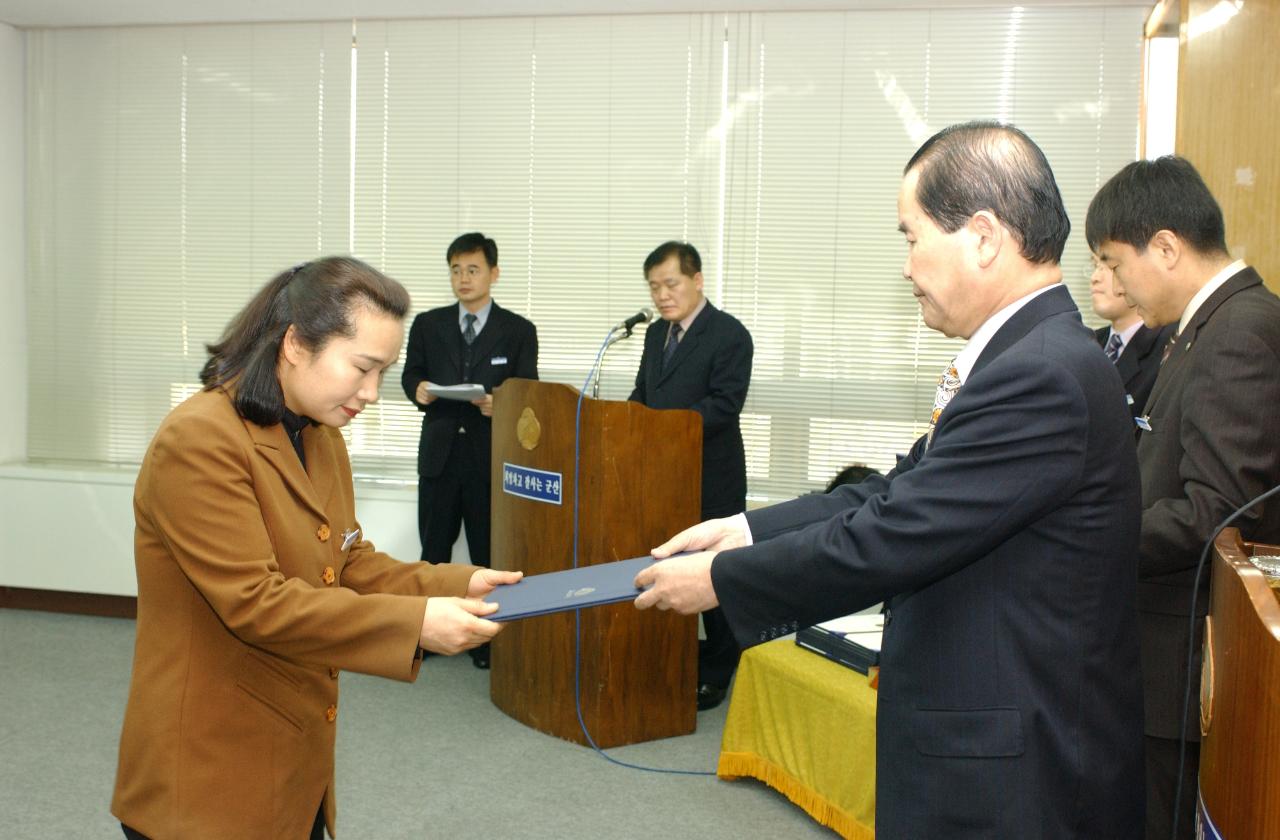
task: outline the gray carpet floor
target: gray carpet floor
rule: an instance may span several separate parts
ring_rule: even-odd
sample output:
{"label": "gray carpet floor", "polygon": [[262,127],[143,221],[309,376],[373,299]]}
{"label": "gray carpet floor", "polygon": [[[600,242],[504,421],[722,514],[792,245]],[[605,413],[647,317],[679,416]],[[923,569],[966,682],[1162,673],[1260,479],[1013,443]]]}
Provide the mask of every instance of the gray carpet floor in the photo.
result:
{"label": "gray carpet floor", "polygon": [[[466,656],[428,659],[416,683],[409,684],[344,673],[337,749],[338,829],[343,840],[414,838],[700,838],[831,838],[836,836],[767,786],[752,780],[728,782],[711,777],[647,772],[616,766],[589,749],[536,732],[503,715],[488,699],[488,674],[474,668]],[[123,837],[108,810],[129,677],[135,623],[125,620],[0,609],[0,808],[8,837],[26,839]],[[728,703],[699,715],[696,734],[608,751],[617,760],[652,767],[714,771]]]}

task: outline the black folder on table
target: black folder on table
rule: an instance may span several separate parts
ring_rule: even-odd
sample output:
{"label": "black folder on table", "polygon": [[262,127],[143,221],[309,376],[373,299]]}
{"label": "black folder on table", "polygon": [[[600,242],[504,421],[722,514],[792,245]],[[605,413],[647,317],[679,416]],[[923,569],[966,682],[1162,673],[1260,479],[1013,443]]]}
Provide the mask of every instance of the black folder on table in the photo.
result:
{"label": "black folder on table", "polygon": [[843,617],[799,630],[796,635],[796,644],[864,674],[878,665],[883,622],[883,614],[863,614]]}
{"label": "black folder on table", "polygon": [[509,621],[568,610],[633,600],[643,591],[635,587],[634,578],[643,569],[656,562],[650,555],[526,577],[516,584],[500,586],[483,599],[487,602],[498,602],[500,609],[484,618],[498,622]]}

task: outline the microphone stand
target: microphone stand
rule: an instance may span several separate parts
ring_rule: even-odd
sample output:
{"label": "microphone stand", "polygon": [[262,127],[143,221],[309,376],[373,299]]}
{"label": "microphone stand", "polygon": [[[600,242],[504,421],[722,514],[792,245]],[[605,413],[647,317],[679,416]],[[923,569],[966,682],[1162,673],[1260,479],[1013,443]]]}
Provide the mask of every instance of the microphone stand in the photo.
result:
{"label": "microphone stand", "polygon": [[656,310],[650,307],[645,307],[639,314],[627,319],[623,322],[614,326],[610,331],[599,351],[594,364],[589,372],[587,382],[583,385],[591,384],[592,390],[591,397],[597,400],[599,393],[599,388],[604,356],[608,348],[618,341],[631,337],[634,327],[640,323],[648,323],[657,315]]}
{"label": "microphone stand", "polygon": [[619,325],[612,328],[598,356],[590,374],[592,378],[592,399],[598,399],[601,376],[604,356],[610,346],[626,338],[630,337],[632,330],[623,328]]}

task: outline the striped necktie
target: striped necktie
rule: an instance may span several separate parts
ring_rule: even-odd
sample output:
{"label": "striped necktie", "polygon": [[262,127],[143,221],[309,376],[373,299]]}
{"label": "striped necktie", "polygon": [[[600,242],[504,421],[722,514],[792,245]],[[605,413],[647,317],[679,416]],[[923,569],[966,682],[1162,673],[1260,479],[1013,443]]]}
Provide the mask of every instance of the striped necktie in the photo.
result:
{"label": "striped necktie", "polygon": [[1179,338],[1179,333],[1175,332],[1170,338],[1168,342],[1163,349],[1161,359],[1161,365],[1163,365],[1168,359]]}
{"label": "striped necktie", "polygon": [[663,371],[668,367],[679,345],[679,338],[682,332],[682,326],[677,322],[670,325],[667,341],[663,349],[662,362]]}
{"label": "striped necktie", "polygon": [[1110,336],[1105,346],[1104,351],[1113,364],[1117,363],[1123,348],[1123,340],[1120,334],[1113,331]]}

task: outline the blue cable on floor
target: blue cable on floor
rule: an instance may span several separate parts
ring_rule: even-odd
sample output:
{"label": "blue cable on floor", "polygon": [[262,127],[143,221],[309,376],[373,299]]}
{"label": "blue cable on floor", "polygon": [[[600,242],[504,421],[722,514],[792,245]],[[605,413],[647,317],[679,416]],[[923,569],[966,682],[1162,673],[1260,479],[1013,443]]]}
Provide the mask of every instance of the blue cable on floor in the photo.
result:
{"label": "blue cable on floor", "polygon": [[[588,730],[582,714],[580,684],[581,658],[581,609],[574,609],[575,623],[575,669],[574,673],[575,707],[580,728],[590,747],[607,761],[620,766],[649,772],[701,776],[715,776],[716,772],[647,767],[618,760],[604,752],[595,742]],[[608,336],[600,349],[585,383],[580,392],[575,414],[574,455],[573,530],[573,568],[578,568],[579,522],[580,435],[581,412],[586,390],[590,387],[592,376],[599,366],[604,353],[609,345]]]}

